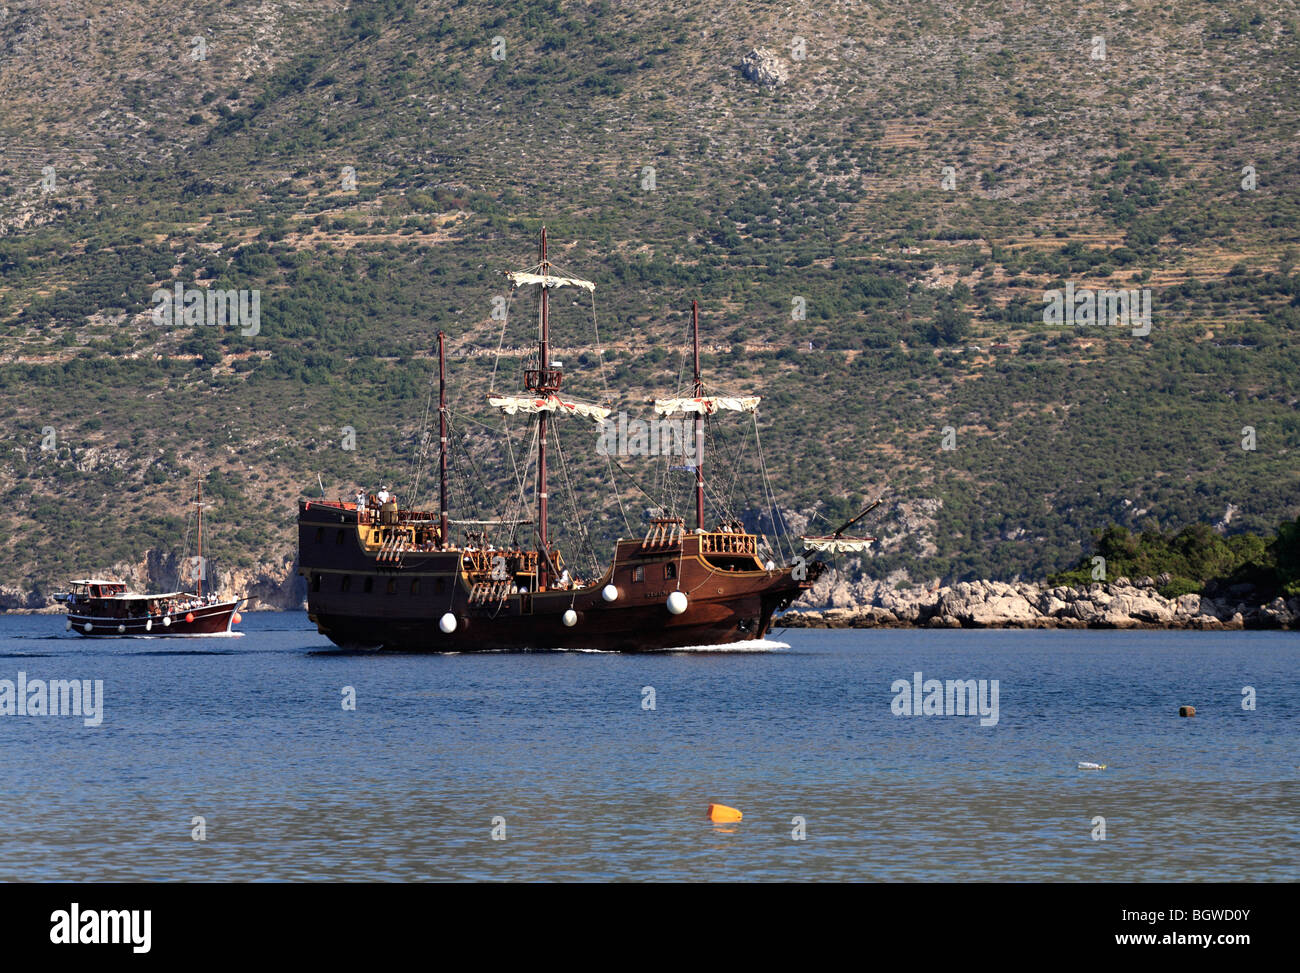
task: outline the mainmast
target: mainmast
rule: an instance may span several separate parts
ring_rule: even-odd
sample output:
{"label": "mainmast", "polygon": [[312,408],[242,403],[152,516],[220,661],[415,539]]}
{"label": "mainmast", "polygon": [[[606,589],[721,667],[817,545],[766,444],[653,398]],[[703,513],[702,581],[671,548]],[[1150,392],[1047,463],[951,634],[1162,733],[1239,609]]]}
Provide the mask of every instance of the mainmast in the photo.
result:
{"label": "mainmast", "polygon": [[440,546],[445,549],[448,545],[447,457],[448,440],[447,429],[447,413],[445,379],[444,332],[438,331],[439,376],[440,450]]}
{"label": "mainmast", "polygon": [[594,293],[595,284],[581,278],[554,275],[547,251],[547,233],[544,226],[541,231],[538,266],[531,270],[507,272],[506,276],[515,287],[527,285],[540,287],[537,360],[534,367],[525,367],[524,383],[528,396],[489,395],[488,403],[512,416],[517,413],[536,414],[538,418],[538,457],[536,539],[539,556],[537,590],[547,590],[551,576],[557,569],[550,550],[548,523],[547,447],[550,414],[554,412],[580,416],[601,424],[611,412],[608,407],[559,398],[562,376],[560,364],[550,361],[549,326],[549,292],[552,288],[570,286]]}
{"label": "mainmast", "polygon": [[[546,590],[549,582],[550,554],[548,527],[547,444],[548,434],[548,415],[546,411],[538,411],[539,430],[537,497],[537,542],[539,551],[538,578],[538,590]],[[525,383],[527,389],[545,398],[559,391],[561,380],[560,372],[551,368],[549,352],[549,288],[543,284],[540,295],[539,346],[538,369],[527,372]],[[549,277],[551,269],[547,252],[547,232],[544,225],[541,230],[539,271],[543,278]]]}
{"label": "mainmast", "polygon": [[[704,530],[704,492],[703,459],[704,442],[703,413],[696,411],[694,422],[696,486],[696,529]],[[700,364],[700,351],[697,301],[692,300],[693,359],[694,365],[693,395],[698,399],[703,397],[703,391]]]}

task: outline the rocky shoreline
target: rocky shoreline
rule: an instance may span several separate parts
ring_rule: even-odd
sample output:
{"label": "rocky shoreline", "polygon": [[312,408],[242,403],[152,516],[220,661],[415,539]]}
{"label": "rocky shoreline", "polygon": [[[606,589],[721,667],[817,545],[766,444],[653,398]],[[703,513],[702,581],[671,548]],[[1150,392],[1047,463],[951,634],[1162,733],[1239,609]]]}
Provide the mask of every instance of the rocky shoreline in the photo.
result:
{"label": "rocky shoreline", "polygon": [[1019,582],[974,581],[945,586],[896,587],[883,582],[870,582],[850,592],[829,591],[829,607],[823,610],[792,610],[781,616],[777,625],[787,628],[917,628],[1108,629],[1240,630],[1245,629],[1300,629],[1300,596],[1285,600],[1279,597],[1262,604],[1252,591],[1231,592],[1213,597],[1187,593],[1171,599],[1159,594],[1155,580],[1147,578],[1134,582],[1121,577],[1112,583],[1097,583],[1078,588]]}

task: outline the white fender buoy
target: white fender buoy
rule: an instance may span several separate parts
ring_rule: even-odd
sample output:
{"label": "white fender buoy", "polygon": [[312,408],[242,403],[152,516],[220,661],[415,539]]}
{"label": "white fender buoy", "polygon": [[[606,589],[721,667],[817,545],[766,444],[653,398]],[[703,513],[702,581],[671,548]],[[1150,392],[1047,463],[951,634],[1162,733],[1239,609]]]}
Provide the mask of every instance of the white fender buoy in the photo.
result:
{"label": "white fender buoy", "polygon": [[93,631],[93,624],[89,621],[83,624],[83,631],[89,633]]}
{"label": "white fender buoy", "polygon": [[117,629],[120,635],[126,632],[126,626],[120,623]]}
{"label": "white fender buoy", "polygon": [[172,621],[170,615],[164,617],[163,622],[164,627],[170,627]]}
{"label": "white fender buoy", "polygon": [[776,564],[771,560],[766,561],[765,570],[769,571],[775,570]]}
{"label": "white fender buoy", "polygon": [[73,624],[69,618],[65,623],[65,630],[72,630]]}
{"label": "white fender buoy", "polygon": [[578,620],[578,614],[572,609],[570,609],[565,611],[562,617],[563,624],[567,627],[571,627],[575,626]]}
{"label": "white fender buoy", "polygon": [[675,615],[680,615],[687,609],[688,601],[687,595],[680,591],[674,591],[669,596],[666,603],[668,611]]}
{"label": "white fender buoy", "polygon": [[607,602],[612,602],[616,601],[619,595],[618,589],[613,584],[607,584],[602,590],[602,598]]}
{"label": "white fender buoy", "polygon": [[152,631],[153,623],[152,619],[148,619],[145,626],[146,632]]}
{"label": "white fender buoy", "polygon": [[440,630],[445,634],[451,634],[457,629],[457,618],[453,613],[447,612],[440,618],[439,625]]}

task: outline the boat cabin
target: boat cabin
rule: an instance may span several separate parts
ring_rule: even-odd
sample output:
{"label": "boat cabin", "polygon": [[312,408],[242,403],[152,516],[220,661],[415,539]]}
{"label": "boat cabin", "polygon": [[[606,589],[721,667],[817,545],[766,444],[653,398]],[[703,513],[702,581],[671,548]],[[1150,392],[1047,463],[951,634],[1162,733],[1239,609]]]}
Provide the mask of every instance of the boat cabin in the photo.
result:
{"label": "boat cabin", "polygon": [[84,579],[71,581],[69,593],[76,600],[112,597],[126,592],[126,584],[121,582],[96,579]]}

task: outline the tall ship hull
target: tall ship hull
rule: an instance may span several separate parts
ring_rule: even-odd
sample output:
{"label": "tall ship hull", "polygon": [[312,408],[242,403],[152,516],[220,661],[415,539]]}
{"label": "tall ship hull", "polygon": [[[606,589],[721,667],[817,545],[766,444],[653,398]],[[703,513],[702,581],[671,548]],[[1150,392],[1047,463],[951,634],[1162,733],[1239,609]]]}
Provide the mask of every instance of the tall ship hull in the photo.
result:
{"label": "tall ship hull", "polygon": [[618,541],[612,569],[588,584],[539,591],[534,552],[460,549],[421,551],[434,531],[427,515],[403,510],[396,526],[375,525],[351,503],[301,501],[299,508],[300,571],[307,579],[309,615],[319,631],[341,646],[376,646],[405,651],[457,651],[561,648],[636,651],[723,644],[763,639],[770,631],[773,617],[809,589],[821,570],[819,562],[809,563],[803,580],[793,578],[796,568],[770,568],[757,559],[755,535],[729,532],[691,533],[669,525],[640,541]]}

